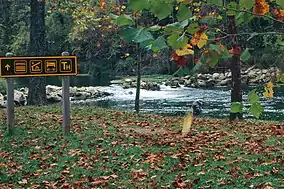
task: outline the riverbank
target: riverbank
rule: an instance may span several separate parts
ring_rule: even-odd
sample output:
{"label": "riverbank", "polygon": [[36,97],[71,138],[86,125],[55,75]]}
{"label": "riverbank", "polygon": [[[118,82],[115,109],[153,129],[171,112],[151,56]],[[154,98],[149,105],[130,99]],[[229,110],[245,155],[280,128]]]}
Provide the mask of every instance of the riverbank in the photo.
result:
{"label": "riverbank", "polygon": [[[29,188],[50,187],[59,188],[63,187],[88,188],[94,187],[113,188],[193,188],[217,188],[221,187],[230,188],[283,188],[283,178],[284,174],[281,168],[283,164],[283,133],[284,125],[274,122],[247,122],[229,123],[224,120],[198,118],[194,120],[192,130],[186,138],[181,138],[181,127],[182,117],[171,117],[148,114],[137,115],[130,112],[91,108],[72,108],[71,113],[72,117],[71,136],[66,139],[62,136],[61,119],[61,109],[57,107],[16,107],[16,129],[13,136],[9,136],[4,133],[6,126],[3,118],[0,127],[0,188]],[[1,117],[5,118],[5,111],[1,110]]]}
{"label": "riverbank", "polygon": [[[142,76],[141,88],[148,90],[160,90],[160,85],[164,85],[169,86],[172,88],[178,88],[182,85],[186,87],[197,88],[220,87],[220,86],[227,87],[231,87],[231,74],[230,70],[223,72],[209,73],[184,76],[185,77],[172,77],[168,75],[160,76]],[[276,81],[277,76],[281,73],[280,69],[276,68],[277,67],[272,67],[268,69],[263,69],[255,68],[255,65],[247,69],[243,69],[241,72],[241,80],[243,87],[254,85],[259,85],[264,84],[270,81]],[[122,85],[125,89],[130,88],[136,88],[136,77],[127,77],[122,79],[112,81],[111,84],[117,84]]]}

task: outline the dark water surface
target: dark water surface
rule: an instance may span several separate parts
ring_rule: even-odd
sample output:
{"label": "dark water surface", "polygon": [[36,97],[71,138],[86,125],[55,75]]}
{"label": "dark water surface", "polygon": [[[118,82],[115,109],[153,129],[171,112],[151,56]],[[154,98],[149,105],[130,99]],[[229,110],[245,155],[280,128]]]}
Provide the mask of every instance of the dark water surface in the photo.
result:
{"label": "dark water surface", "polygon": [[[230,89],[221,87],[212,89],[205,89],[187,88],[183,87],[175,89],[161,85],[161,91],[151,91],[141,90],[141,99],[140,103],[141,107],[141,112],[148,113],[154,113],[166,115],[184,115],[189,109],[192,102],[197,99],[201,99],[204,101],[202,117],[208,117],[223,118],[228,116],[230,111]],[[113,96],[96,100],[90,100],[82,102],[75,102],[79,105],[96,106],[109,108],[123,110],[134,110],[135,89],[123,89],[119,86],[114,85],[107,87],[100,87],[100,89],[114,94]],[[265,110],[265,111],[261,118],[265,120],[278,120],[276,121],[284,120],[284,86],[275,88],[274,98],[270,99],[265,99],[261,98],[261,103]],[[249,105],[247,101],[247,95],[250,90],[257,87],[251,87],[244,90],[244,94],[243,96],[245,109],[244,110],[244,118],[254,118],[248,112]],[[263,89],[263,86],[259,87]],[[134,94],[128,94],[132,92]]]}

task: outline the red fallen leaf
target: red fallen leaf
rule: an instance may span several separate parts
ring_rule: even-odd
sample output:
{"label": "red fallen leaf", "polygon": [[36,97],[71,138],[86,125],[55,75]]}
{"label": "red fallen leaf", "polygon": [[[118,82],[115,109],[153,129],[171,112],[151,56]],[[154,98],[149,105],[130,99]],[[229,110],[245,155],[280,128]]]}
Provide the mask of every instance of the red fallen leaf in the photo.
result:
{"label": "red fallen leaf", "polygon": [[72,189],[74,187],[72,185],[68,183],[64,183],[61,188],[64,189]]}
{"label": "red fallen leaf", "polygon": [[175,154],[171,156],[172,158],[176,159],[180,158],[178,157],[182,155],[182,153],[178,153],[180,154]]}
{"label": "red fallen leaf", "polygon": [[176,143],[172,142],[170,144],[171,148],[172,147],[176,146]]}
{"label": "red fallen leaf", "polygon": [[109,175],[114,179],[116,179],[120,176],[117,175]]}
{"label": "red fallen leaf", "polygon": [[109,181],[102,178],[98,178],[96,179],[92,182],[90,183],[94,186],[106,183]]}
{"label": "red fallen leaf", "polygon": [[28,182],[28,180],[26,179],[24,179],[18,182],[20,184],[27,184]]}
{"label": "red fallen leaf", "polygon": [[145,172],[141,169],[137,170],[136,169],[132,169],[131,174],[133,180],[137,180],[141,181],[145,180],[145,176],[146,176],[149,174]]}
{"label": "red fallen leaf", "polygon": [[110,144],[112,145],[117,145],[118,143],[118,141],[115,141]]}
{"label": "red fallen leaf", "polygon": [[198,179],[194,179],[193,183],[197,185],[199,183],[200,179],[201,178],[196,178]]}
{"label": "red fallen leaf", "polygon": [[201,175],[205,175],[207,173],[203,171],[202,171],[197,174],[198,176]]}
{"label": "red fallen leaf", "polygon": [[234,179],[235,177],[235,179],[239,177],[239,175],[237,173],[233,172],[231,174]]}
{"label": "red fallen leaf", "polygon": [[274,174],[278,174],[279,171],[280,170],[274,167],[272,169],[272,173]]}
{"label": "red fallen leaf", "polygon": [[6,164],[2,164],[1,162],[0,167],[1,168],[2,167],[6,167]]}
{"label": "red fallen leaf", "polygon": [[174,182],[174,186],[177,188],[184,188],[188,185],[182,181],[180,173],[176,178]]}

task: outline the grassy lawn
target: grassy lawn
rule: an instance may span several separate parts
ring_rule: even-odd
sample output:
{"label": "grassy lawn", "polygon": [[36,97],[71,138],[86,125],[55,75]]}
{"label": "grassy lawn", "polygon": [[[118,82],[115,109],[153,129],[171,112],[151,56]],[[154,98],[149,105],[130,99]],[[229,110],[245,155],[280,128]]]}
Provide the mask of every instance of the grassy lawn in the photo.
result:
{"label": "grassy lawn", "polygon": [[207,119],[194,119],[194,125],[189,135],[185,138],[181,137],[181,117],[166,117],[155,115],[143,115],[138,116],[130,112],[124,112],[104,109],[90,108],[72,108],[72,134],[67,138],[63,137],[61,125],[61,109],[53,107],[25,107],[16,109],[16,118],[17,126],[14,134],[10,137],[5,131],[5,111],[1,109],[0,142],[0,188],[85,188],[267,188],[284,188],[284,153],[283,136],[284,124],[269,122],[249,122],[229,123],[225,120]]}

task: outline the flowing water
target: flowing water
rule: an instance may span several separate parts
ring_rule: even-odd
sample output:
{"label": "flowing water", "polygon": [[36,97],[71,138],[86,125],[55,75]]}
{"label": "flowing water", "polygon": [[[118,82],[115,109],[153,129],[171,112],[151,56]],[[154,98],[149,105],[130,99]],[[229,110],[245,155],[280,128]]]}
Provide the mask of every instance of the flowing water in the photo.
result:
{"label": "flowing water", "polygon": [[[230,109],[230,89],[222,87],[210,89],[200,89],[183,87],[174,89],[161,85],[161,91],[151,91],[141,90],[140,101],[141,112],[148,113],[154,113],[166,115],[184,115],[189,110],[191,105],[194,100],[201,99],[204,101],[203,110],[201,117],[208,117],[223,118],[229,115]],[[115,94],[112,96],[100,99],[75,102],[79,105],[96,106],[122,110],[134,110],[135,89],[123,89],[121,86],[114,85],[107,87],[99,87],[99,89]],[[265,110],[264,114],[261,117],[261,119],[270,120],[284,120],[284,86],[275,89],[274,98],[270,99],[266,99],[260,98],[261,103]],[[255,87],[244,89],[244,118],[253,118],[253,116],[248,114],[249,105],[247,101],[247,95],[250,89]]]}

